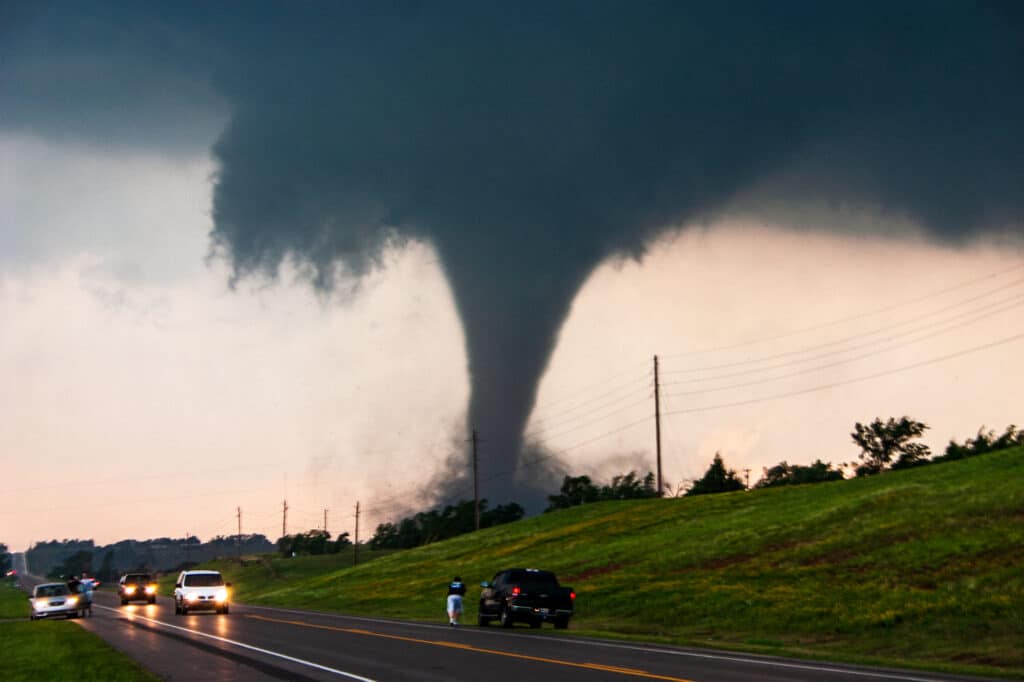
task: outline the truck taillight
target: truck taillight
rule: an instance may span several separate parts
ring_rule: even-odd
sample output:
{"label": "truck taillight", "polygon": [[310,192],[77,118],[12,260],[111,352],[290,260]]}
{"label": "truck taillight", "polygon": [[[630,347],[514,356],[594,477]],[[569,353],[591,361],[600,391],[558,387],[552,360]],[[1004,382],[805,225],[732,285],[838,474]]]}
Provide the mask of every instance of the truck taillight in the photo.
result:
{"label": "truck taillight", "polygon": [[518,586],[514,586],[512,589],[512,595],[514,596],[518,596],[521,592],[521,588]]}
{"label": "truck taillight", "polygon": [[570,594],[570,598],[571,600],[575,600],[577,595],[576,594],[574,591],[571,591]]}

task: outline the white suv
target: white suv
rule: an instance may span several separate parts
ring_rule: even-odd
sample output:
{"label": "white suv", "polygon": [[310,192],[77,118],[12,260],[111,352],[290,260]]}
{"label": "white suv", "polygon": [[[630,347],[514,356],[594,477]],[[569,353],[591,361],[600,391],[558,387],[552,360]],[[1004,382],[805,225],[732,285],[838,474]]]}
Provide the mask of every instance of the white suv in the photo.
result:
{"label": "white suv", "polygon": [[183,615],[192,610],[203,609],[214,610],[218,613],[229,614],[229,589],[232,583],[226,583],[219,571],[203,570],[187,570],[181,572],[177,579],[174,592],[175,610],[176,615]]}

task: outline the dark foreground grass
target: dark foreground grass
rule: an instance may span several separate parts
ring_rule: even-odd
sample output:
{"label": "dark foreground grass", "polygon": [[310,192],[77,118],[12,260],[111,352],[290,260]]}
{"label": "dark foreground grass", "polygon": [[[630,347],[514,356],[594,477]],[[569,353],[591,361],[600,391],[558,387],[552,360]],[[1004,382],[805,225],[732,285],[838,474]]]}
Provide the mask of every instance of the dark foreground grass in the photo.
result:
{"label": "dark foreground grass", "polygon": [[129,658],[116,651],[97,636],[66,620],[31,622],[25,621],[0,623],[0,679],[11,682],[46,680],[69,680],[107,682],[151,682],[160,679],[146,671]]}
{"label": "dark foreground grass", "polygon": [[[219,566],[234,583],[237,601],[443,621],[445,585],[456,572],[472,585],[506,566],[535,566],[554,570],[579,593],[573,631],[616,637],[1007,676],[1024,676],[1024,448],[858,480],[689,498],[600,503],[541,516],[389,556],[359,567],[332,566],[330,558],[265,559],[240,568],[227,562]],[[468,594],[466,621],[476,622],[476,593]]]}

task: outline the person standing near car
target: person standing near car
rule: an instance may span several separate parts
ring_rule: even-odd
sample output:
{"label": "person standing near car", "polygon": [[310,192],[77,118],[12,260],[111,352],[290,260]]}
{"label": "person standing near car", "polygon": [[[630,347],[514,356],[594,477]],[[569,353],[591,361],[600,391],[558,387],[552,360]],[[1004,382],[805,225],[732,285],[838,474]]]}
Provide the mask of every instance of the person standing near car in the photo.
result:
{"label": "person standing near car", "polygon": [[447,601],[446,605],[451,627],[457,626],[459,617],[463,610],[462,598],[466,591],[466,587],[459,576],[455,576],[448,586]]}

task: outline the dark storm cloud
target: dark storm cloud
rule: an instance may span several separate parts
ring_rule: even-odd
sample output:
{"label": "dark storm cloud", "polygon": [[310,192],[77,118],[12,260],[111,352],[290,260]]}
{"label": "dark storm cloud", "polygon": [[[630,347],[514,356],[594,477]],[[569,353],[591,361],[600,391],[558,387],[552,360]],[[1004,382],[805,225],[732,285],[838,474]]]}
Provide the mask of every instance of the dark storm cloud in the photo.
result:
{"label": "dark storm cloud", "polygon": [[[276,275],[282,262],[293,261],[308,270],[317,286],[329,288],[338,269],[357,276],[375,265],[386,243],[405,237],[427,240],[438,250],[464,325],[472,383],[468,422],[488,439],[481,458],[483,471],[514,470],[535,391],[572,300],[593,267],[612,254],[640,254],[663,229],[716,217],[748,189],[746,209],[809,202],[861,206],[917,221],[936,238],[963,239],[988,228],[1020,233],[1024,209],[1024,94],[1024,24],[1019,3],[630,3],[502,3],[251,5],[175,10],[130,20],[174,36],[161,52],[130,42],[161,67],[183,64],[210,78],[231,109],[231,120],[214,148],[221,169],[215,185],[213,241],[239,275]],[[191,44],[205,54],[201,64],[181,45]],[[487,492],[493,501],[507,497],[495,487]]]}

